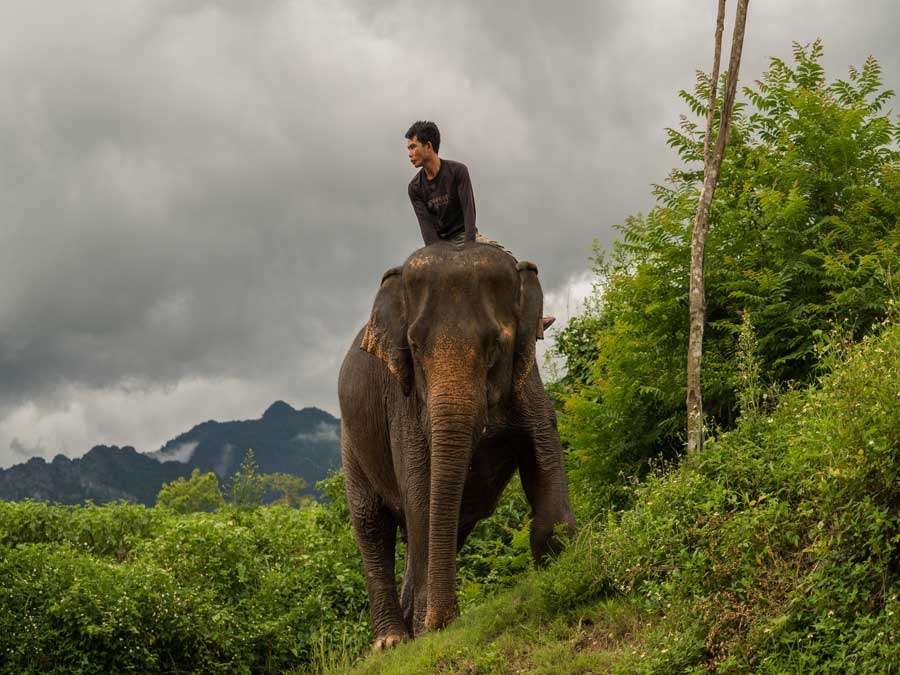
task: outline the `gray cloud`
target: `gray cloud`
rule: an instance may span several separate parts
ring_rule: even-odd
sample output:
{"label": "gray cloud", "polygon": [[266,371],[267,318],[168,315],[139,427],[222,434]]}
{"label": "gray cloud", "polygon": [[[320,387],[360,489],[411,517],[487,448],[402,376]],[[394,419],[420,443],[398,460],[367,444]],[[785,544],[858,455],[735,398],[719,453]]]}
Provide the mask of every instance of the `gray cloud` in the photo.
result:
{"label": "gray cloud", "polygon": [[[80,454],[96,443],[131,444],[150,451],[201,420],[257,417],[276,398],[337,412],[334,380],[344,349],[366,315],[381,272],[420,244],[404,189],[412,173],[404,155],[402,133],[415,118],[435,118],[444,132],[443,155],[467,162],[473,178],[481,228],[522,257],[538,262],[547,295],[560,308],[569,287],[584,288],[592,238],[608,243],[625,215],[650,208],[649,184],[663,180],[674,162],[663,131],[683,111],[676,96],[710,60],[712,9],[700,3],[476,2],[430,5],[399,0],[388,2],[138,0],[130,3],[34,3],[11,0],[0,6],[0,202],[4,204],[0,244],[0,466],[19,461],[27,454]],[[881,60],[889,85],[900,85],[900,50],[893,35],[899,9],[891,3],[756,1],[750,9],[742,80],[759,77],[769,55],[789,56],[791,40],[825,39],[827,68],[835,74],[873,54]]]}
{"label": "gray cloud", "polygon": [[19,461],[25,461],[34,456],[43,456],[43,452],[40,444],[30,447],[24,445],[17,437],[13,437],[9,444],[9,449],[13,458]]}
{"label": "gray cloud", "polygon": [[182,463],[189,463],[199,442],[187,442],[178,445],[178,446],[165,452],[160,451],[151,455],[160,462],[170,461],[174,461]]}
{"label": "gray cloud", "polygon": [[336,425],[323,422],[319,422],[316,428],[313,432],[299,432],[292,440],[297,441],[314,442],[312,443],[323,442],[335,442],[339,440],[338,429]]}
{"label": "gray cloud", "polygon": [[220,479],[224,479],[228,470],[232,463],[235,449],[234,445],[230,443],[227,443],[222,446],[222,453],[219,461],[214,469],[214,471]]}

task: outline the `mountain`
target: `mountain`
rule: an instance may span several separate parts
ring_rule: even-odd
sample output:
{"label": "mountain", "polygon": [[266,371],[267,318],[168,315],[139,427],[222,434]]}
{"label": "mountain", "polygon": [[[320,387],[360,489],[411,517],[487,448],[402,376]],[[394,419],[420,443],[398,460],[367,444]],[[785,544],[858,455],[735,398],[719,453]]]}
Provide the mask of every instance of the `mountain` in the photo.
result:
{"label": "mountain", "polygon": [[184,462],[205,472],[213,471],[222,479],[233,474],[243,460],[248,448],[252,448],[261,473],[281,472],[302,476],[310,486],[325,476],[329,469],[340,465],[339,420],[327,413],[316,408],[295,409],[283,401],[275,401],[258,420],[223,422],[207,421],[169,441],[159,450],[149,455],[161,461],[176,460]]}
{"label": "mountain", "polygon": [[90,499],[97,503],[121,499],[152,505],[161,485],[182,476],[189,476],[192,468],[177,462],[160,462],[147,455],[138,452],[131,446],[121,447],[100,445],[93,448],[81,458],[71,459],[60,454],[49,463],[39,456],[0,472],[0,500],[18,501],[30,498],[67,504],[81,503]]}
{"label": "mountain", "polygon": [[312,407],[297,410],[283,401],[276,401],[264,413],[260,419],[224,422],[206,421],[169,441],[160,449],[151,453],[139,453],[132,447],[96,446],[80,458],[71,459],[59,454],[50,462],[36,458],[0,471],[0,500],[17,501],[29,498],[71,504],[92,500],[98,504],[120,498],[151,506],[162,484],[190,474],[195,467],[203,472],[214,471],[222,483],[237,470],[250,447],[262,473],[288,473],[302,477],[314,492],[314,483],[325,477],[329,470],[340,465],[339,420],[324,411]]}

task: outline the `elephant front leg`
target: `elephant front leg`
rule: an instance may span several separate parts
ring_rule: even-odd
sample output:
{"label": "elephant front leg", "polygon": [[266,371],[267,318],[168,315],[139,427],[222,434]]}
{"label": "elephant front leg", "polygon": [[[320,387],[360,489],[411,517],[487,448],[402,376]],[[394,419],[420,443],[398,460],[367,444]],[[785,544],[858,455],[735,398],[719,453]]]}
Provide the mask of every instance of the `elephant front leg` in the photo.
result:
{"label": "elephant front leg", "polygon": [[525,452],[520,460],[519,468],[522,485],[533,512],[530,541],[533,558],[538,566],[542,565],[547,555],[558,553],[564,544],[557,537],[557,527],[562,524],[567,536],[573,536],[575,529],[575,519],[569,500],[561,446],[555,425],[555,420],[551,416],[544,424],[540,425],[533,436],[531,452]]}
{"label": "elephant front leg", "polygon": [[425,631],[428,581],[427,576],[429,513],[430,465],[430,454],[427,441],[417,428],[412,430],[396,424],[392,430],[392,447],[404,449],[401,455],[403,459],[402,469],[401,494],[405,525],[406,560],[401,595],[401,610],[405,625],[410,635],[417,637]]}
{"label": "elephant front leg", "polygon": [[409,637],[402,616],[394,576],[394,565],[397,524],[393,516],[367,484],[365,479],[356,478],[352,470],[348,470],[346,479],[349,504],[354,530],[363,561],[374,636],[373,650],[378,651],[395,646]]}
{"label": "elephant front leg", "polygon": [[560,481],[557,472],[543,471],[539,468],[523,466],[519,468],[523,487],[533,512],[530,536],[530,544],[533,558],[537,566],[542,566],[547,556],[559,553],[564,545],[557,535],[557,526],[562,525],[566,535],[573,536],[575,529],[574,515],[562,488],[566,484]]}

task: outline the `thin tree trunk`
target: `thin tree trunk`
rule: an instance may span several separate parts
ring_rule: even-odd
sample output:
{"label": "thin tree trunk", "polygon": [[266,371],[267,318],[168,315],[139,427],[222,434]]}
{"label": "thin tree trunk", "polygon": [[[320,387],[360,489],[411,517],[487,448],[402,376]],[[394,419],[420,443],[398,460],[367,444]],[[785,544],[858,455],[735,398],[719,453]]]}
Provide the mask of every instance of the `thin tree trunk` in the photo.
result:
{"label": "thin tree trunk", "polygon": [[704,150],[704,181],[692,230],[690,284],[690,324],[687,371],[687,440],[688,452],[699,452],[703,446],[703,411],[701,385],[702,348],[706,305],[704,279],[705,241],[709,226],[709,210],[718,179],[725,148],[736,91],[746,20],[748,0],[738,0],[729,65],[718,133],[713,146],[712,140],[715,104],[721,53],[721,42],[724,24],[725,0],[719,0],[718,7],[713,69],[710,84],[710,94]]}

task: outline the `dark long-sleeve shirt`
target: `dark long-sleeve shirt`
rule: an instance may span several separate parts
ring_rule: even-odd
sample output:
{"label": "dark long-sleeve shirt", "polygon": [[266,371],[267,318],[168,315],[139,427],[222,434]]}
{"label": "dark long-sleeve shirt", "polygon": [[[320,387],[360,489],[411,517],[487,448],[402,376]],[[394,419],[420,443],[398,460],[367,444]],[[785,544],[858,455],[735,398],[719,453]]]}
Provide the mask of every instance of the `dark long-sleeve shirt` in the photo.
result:
{"label": "dark long-sleeve shirt", "polygon": [[466,240],[474,240],[477,232],[474,196],[467,168],[464,164],[451,160],[441,159],[439,171],[432,181],[427,179],[424,168],[415,175],[409,184],[408,193],[419,223],[423,239],[426,245],[433,243],[441,239],[446,239],[464,231]]}

